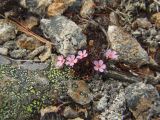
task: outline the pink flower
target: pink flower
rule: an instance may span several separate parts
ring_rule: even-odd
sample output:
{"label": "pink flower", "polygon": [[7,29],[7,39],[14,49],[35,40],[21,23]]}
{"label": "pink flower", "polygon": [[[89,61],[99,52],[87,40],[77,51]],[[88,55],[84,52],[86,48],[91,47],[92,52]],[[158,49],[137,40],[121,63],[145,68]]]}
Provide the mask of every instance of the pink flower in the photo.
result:
{"label": "pink flower", "polygon": [[77,64],[78,59],[74,56],[76,55],[69,55],[66,59],[66,63],[65,64],[70,66],[73,67],[76,62]]}
{"label": "pink flower", "polygon": [[95,64],[94,68],[95,70],[100,72],[104,72],[105,68],[106,70],[106,65],[104,64],[102,60],[98,60],[100,61],[94,61],[94,66]]}
{"label": "pink flower", "polygon": [[57,61],[56,66],[61,67],[62,67],[65,61],[64,56],[61,55],[57,57]]}
{"label": "pink flower", "polygon": [[109,50],[106,51],[105,55],[107,59],[117,60],[118,58],[117,52],[115,51],[113,51],[109,49]]}
{"label": "pink flower", "polygon": [[86,50],[82,50],[84,51],[79,51],[78,54],[77,58],[80,59],[82,59],[88,56],[88,52],[87,54]]}

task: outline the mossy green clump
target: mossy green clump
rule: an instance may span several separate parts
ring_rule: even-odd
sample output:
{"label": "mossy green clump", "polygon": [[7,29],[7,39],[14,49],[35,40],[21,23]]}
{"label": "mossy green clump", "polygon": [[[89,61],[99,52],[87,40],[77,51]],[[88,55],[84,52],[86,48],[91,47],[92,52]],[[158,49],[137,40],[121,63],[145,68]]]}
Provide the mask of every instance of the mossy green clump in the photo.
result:
{"label": "mossy green clump", "polygon": [[[47,70],[39,71],[31,71],[25,70],[7,65],[0,65],[0,116],[0,120],[27,120],[31,118],[34,114],[39,112],[41,108],[53,103],[54,97],[53,91],[56,89],[59,93],[63,93],[63,95],[66,91],[66,82],[69,80],[75,79],[74,78],[72,74],[72,70],[68,68],[64,68],[63,70],[56,69],[51,67],[46,69]],[[47,79],[42,79],[43,77]]]}

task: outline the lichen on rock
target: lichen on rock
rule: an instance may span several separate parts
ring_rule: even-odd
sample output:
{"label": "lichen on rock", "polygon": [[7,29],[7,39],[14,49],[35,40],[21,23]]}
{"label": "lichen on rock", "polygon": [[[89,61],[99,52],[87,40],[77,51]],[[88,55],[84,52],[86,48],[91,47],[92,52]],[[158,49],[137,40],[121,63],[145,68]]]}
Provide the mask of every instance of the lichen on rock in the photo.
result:
{"label": "lichen on rock", "polygon": [[12,120],[21,120],[28,119],[36,113],[38,113],[42,107],[44,107],[50,104],[54,101],[55,96],[54,91],[56,88],[58,91],[58,93],[64,93],[65,89],[65,82],[63,81],[66,81],[72,78],[70,73],[69,75],[69,68],[64,71],[48,67],[47,69],[38,71],[25,70],[21,68],[10,66],[12,65],[0,65],[0,102],[0,119],[3,120],[11,119]]}

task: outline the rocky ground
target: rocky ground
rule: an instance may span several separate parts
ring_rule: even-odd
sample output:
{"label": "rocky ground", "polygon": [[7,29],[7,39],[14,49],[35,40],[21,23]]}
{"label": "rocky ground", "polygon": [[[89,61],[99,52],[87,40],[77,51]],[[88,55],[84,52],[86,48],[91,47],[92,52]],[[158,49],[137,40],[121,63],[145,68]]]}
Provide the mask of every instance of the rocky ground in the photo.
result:
{"label": "rocky ground", "polygon": [[[160,11],[160,0],[4,0],[0,0],[0,120],[160,120]],[[111,51],[114,55],[106,57],[106,51]],[[66,62],[73,59],[73,63]],[[97,66],[100,60],[103,62]],[[101,69],[96,68],[103,66]]]}

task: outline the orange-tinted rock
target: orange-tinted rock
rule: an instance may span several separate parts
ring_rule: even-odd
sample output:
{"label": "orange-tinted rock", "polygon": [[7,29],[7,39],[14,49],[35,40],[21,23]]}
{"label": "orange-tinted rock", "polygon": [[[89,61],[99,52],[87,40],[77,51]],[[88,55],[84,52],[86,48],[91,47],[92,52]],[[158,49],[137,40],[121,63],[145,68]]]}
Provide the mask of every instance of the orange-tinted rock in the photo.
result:
{"label": "orange-tinted rock", "polygon": [[69,86],[68,90],[68,94],[75,102],[80,104],[83,105],[87,104],[91,102],[92,98],[90,91],[86,83],[85,82],[85,81],[80,80],[78,81],[72,81]]}

